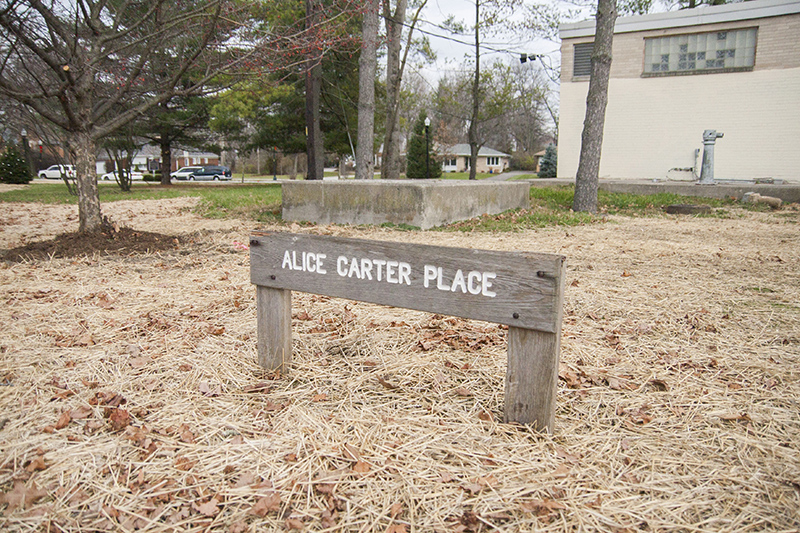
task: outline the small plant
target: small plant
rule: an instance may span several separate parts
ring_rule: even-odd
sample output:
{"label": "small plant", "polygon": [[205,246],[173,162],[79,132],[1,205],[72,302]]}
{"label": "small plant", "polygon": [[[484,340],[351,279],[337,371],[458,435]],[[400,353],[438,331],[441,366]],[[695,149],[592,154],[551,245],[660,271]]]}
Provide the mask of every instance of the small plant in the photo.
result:
{"label": "small plant", "polygon": [[436,156],[433,150],[433,146],[434,132],[431,126],[426,126],[427,113],[423,111],[414,126],[413,132],[410,138],[408,146],[407,167],[406,172],[407,178],[411,179],[440,178],[442,174],[442,170],[441,163]]}
{"label": "small plant", "polygon": [[9,146],[5,153],[0,156],[0,182],[8,184],[27,184],[34,178],[24,159],[14,146]]}
{"label": "small plant", "polygon": [[555,178],[557,174],[557,150],[554,144],[549,144],[546,148],[545,153],[539,161],[539,171],[538,176],[541,178]]}

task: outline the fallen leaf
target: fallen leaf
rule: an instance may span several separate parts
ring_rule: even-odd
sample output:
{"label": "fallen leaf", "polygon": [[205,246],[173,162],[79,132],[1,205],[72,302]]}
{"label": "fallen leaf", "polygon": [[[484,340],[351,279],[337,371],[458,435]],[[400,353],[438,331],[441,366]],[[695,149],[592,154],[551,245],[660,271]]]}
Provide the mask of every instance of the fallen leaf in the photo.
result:
{"label": "fallen leaf", "polygon": [[322,394],[317,394],[312,397],[311,401],[314,402],[319,402],[324,401],[328,398],[326,393],[320,393]]}
{"label": "fallen leaf", "polygon": [[287,529],[293,529],[300,530],[304,529],[304,524],[300,519],[287,518],[285,521],[285,525]]}
{"label": "fallen leaf", "polygon": [[485,486],[478,483],[469,483],[461,485],[461,488],[469,492],[473,495],[477,494],[483,490]]}
{"label": "fallen leaf", "polygon": [[402,504],[398,503],[395,503],[390,509],[390,515],[392,519],[396,518],[398,516],[403,512],[403,508]]}
{"label": "fallen leaf", "polygon": [[179,456],[175,461],[174,465],[176,469],[183,471],[189,471],[197,464],[197,460],[191,460],[184,456]]}
{"label": "fallen leaf", "polygon": [[484,410],[478,414],[478,418],[483,421],[492,422],[494,419],[491,413],[487,411]]}
{"label": "fallen leaf", "polygon": [[70,412],[70,415],[73,420],[84,419],[90,417],[94,411],[90,407],[82,406]]}
{"label": "fallen leaf", "polygon": [[383,378],[379,376],[378,375],[377,379],[380,384],[386,388],[390,390],[398,389],[398,385],[393,384],[387,381]]}
{"label": "fallen leaf", "polygon": [[623,270],[622,277],[631,277],[633,274],[628,271],[624,271]]}
{"label": "fallen leaf", "polygon": [[737,421],[741,420],[745,421],[749,421],[751,420],[748,414],[744,413],[737,414],[726,414],[720,415],[719,419],[726,421]]}
{"label": "fallen leaf", "polygon": [[361,473],[365,473],[369,472],[371,468],[369,464],[363,461],[358,461],[353,465],[352,470],[354,472]]}
{"label": "fallen leaf", "polygon": [[457,395],[465,397],[472,396],[472,393],[467,389],[463,387],[457,387],[454,391]]}
{"label": "fallen leaf", "polygon": [[25,468],[26,471],[31,472],[43,470],[47,468],[43,455],[38,455],[28,463],[28,464]]}
{"label": "fallen leaf", "polygon": [[271,491],[265,496],[258,500],[253,506],[250,511],[250,513],[264,518],[269,512],[279,512],[281,505],[281,499],[279,494],[273,491]]}
{"label": "fallen leaf", "polygon": [[110,423],[113,431],[119,431],[123,429],[129,425],[131,421],[128,411],[118,408],[113,408],[108,417]]}
{"label": "fallen leaf", "polygon": [[198,387],[200,392],[204,395],[209,397],[213,397],[220,396],[222,393],[221,388],[218,384],[212,391],[210,384],[205,382],[201,382]]}
{"label": "fallen leaf", "polygon": [[186,443],[191,444],[195,443],[195,439],[194,435],[187,425],[183,424],[179,429],[180,433],[180,441]]}
{"label": "fallen leaf", "polygon": [[520,506],[523,510],[534,513],[539,516],[550,514],[556,510],[566,509],[565,505],[553,500],[547,499],[541,500],[535,499],[529,502],[523,502]]}
{"label": "fallen leaf", "polygon": [[255,481],[255,475],[249,472],[243,472],[237,479],[234,485],[235,488],[240,488],[252,485]]}
{"label": "fallen leaf", "polygon": [[203,503],[199,505],[193,503],[193,508],[205,516],[211,517],[216,516],[219,512],[219,501],[215,498],[213,498],[207,502]]}
{"label": "fallen leaf", "polygon": [[263,381],[258,383],[244,388],[242,392],[249,393],[266,393],[270,392],[271,388],[271,384]]}
{"label": "fallen leaf", "polygon": [[69,411],[64,411],[60,416],[54,427],[57,431],[64,428],[67,427],[71,420],[71,415]]}
{"label": "fallen leaf", "polygon": [[658,379],[652,379],[648,381],[648,384],[653,386],[656,390],[660,392],[664,392],[669,391],[669,387],[665,380]]}
{"label": "fallen leaf", "polygon": [[407,526],[404,524],[394,524],[390,526],[389,527],[385,533],[407,533]]}
{"label": "fallen leaf", "polygon": [[34,482],[31,487],[27,487],[24,481],[18,480],[14,482],[13,488],[9,492],[0,494],[0,503],[6,502],[8,505],[6,512],[12,511],[17,508],[24,509],[46,495],[48,491],[39,489]]}

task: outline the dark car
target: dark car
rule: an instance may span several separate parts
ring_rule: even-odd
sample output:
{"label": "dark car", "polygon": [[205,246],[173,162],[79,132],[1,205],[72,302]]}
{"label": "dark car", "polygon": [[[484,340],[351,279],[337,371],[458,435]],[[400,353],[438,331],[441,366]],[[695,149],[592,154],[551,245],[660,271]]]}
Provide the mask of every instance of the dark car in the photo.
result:
{"label": "dark car", "polygon": [[190,180],[230,180],[232,176],[231,171],[228,167],[222,166],[205,166],[200,169],[193,172],[189,177]]}

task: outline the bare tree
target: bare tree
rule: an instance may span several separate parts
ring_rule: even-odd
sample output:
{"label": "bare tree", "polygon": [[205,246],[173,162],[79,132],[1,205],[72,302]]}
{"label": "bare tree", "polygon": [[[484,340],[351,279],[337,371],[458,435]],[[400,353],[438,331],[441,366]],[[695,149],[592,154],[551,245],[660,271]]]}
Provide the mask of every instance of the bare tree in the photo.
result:
{"label": "bare tree", "polygon": [[355,164],[355,179],[374,179],[374,132],[375,110],[375,79],[377,67],[377,48],[379,0],[367,0],[365,7],[362,35],[362,45],[359,60],[359,90],[357,140]]}
{"label": "bare tree", "polygon": [[599,169],[601,154],[605,113],[608,97],[608,88],[612,58],[612,50],[614,27],[617,14],[616,0],[598,0],[594,46],[591,58],[591,73],[586,103],[586,110],[573,204],[573,211],[597,212],[597,200],[599,181]]}
{"label": "bare tree", "polygon": [[[405,19],[408,6],[408,0],[398,0],[392,13],[390,0],[383,0],[383,14],[386,26],[387,55],[386,66],[386,114],[381,171],[381,179],[399,179],[401,172],[399,122],[401,110],[401,91],[405,67],[414,42],[413,35],[422,10],[427,5],[427,0],[422,0],[416,3],[408,28],[404,48],[402,47],[403,35],[403,29],[406,25]],[[401,58],[401,48],[403,53]]]}

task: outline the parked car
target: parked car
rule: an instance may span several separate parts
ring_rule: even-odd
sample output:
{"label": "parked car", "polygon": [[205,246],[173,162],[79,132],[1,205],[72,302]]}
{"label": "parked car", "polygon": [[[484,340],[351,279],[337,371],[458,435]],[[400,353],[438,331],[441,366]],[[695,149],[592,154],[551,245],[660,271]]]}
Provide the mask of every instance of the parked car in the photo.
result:
{"label": "parked car", "polygon": [[231,171],[228,167],[222,166],[204,166],[199,170],[192,173],[189,178],[191,180],[230,180],[232,176]]}
{"label": "parked car", "polygon": [[202,170],[202,166],[186,166],[188,167],[183,167],[174,172],[171,173],[171,178],[179,180],[189,180],[191,175],[195,172]]}
{"label": "parked car", "polygon": [[71,178],[75,178],[75,170],[73,165],[53,165],[46,169],[38,171],[38,177],[42,179],[62,179],[62,171],[67,177]]}
{"label": "parked car", "polygon": [[[100,179],[104,181],[116,181],[117,177],[116,171],[113,171],[102,175]],[[138,171],[131,171],[131,181],[140,181],[144,179],[143,173]]]}

